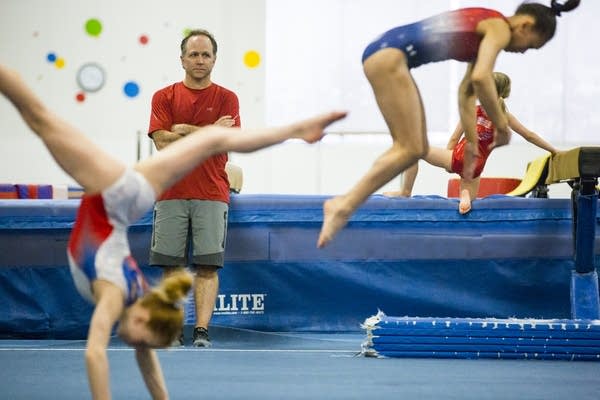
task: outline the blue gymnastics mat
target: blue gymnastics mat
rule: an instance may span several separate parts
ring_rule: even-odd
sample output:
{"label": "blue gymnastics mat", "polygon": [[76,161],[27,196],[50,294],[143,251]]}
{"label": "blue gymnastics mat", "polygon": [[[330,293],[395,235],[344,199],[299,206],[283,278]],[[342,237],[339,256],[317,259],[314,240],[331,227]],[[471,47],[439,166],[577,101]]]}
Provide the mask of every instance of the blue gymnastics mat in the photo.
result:
{"label": "blue gymnastics mat", "polygon": [[[234,195],[231,201],[224,269],[219,271],[220,287],[212,322],[217,325],[265,331],[328,332],[359,331],[364,318],[380,308],[394,315],[445,316],[464,318],[571,318],[570,291],[571,273],[574,268],[571,199],[535,199],[498,196],[475,200],[469,215],[458,214],[458,200],[433,196],[393,199],[375,195],[365,202],[331,244],[322,250],[315,245],[322,221],[323,196],[259,195]],[[70,274],[65,250],[79,200],[2,200],[0,207],[0,338],[23,338],[72,339],[85,338],[92,309],[77,293]],[[150,211],[129,229],[132,254],[151,282],[160,278],[161,270],[148,264],[152,215]],[[600,228],[592,239],[595,245],[594,262],[600,265]],[[186,322],[191,325],[195,320],[192,298],[186,305]]]}
{"label": "blue gymnastics mat", "polygon": [[600,320],[532,319],[439,318],[399,317],[386,316],[382,311],[366,320],[363,325],[367,336],[362,346],[364,356],[384,357],[437,358],[468,358],[571,360],[600,361]]}

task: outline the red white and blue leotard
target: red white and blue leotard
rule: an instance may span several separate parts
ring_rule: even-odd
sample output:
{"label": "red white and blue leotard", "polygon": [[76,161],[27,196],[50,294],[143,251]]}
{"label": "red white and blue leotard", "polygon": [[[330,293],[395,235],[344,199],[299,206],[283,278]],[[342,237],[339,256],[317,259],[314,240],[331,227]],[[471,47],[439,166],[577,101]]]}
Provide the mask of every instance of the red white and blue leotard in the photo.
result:
{"label": "red white and blue leotard", "polygon": [[[478,150],[479,154],[474,161],[476,165],[473,178],[479,177],[481,174],[491,151],[489,147],[494,138],[494,126],[481,105],[477,105],[477,122],[476,127],[478,138]],[[451,166],[452,172],[459,174],[462,177],[464,165],[464,153],[466,142],[467,144],[466,138],[463,137],[455,147],[452,153],[452,159]]]}
{"label": "red white and blue leotard", "polygon": [[483,20],[493,18],[500,18],[506,20],[506,17],[497,11],[484,8],[463,8],[442,13],[415,23],[394,28],[386,32],[366,47],[362,57],[363,62],[374,53],[385,48],[396,48],[405,53],[409,68],[414,68],[423,64],[451,59],[464,62],[471,62],[476,58],[482,36],[476,32],[477,25]]}
{"label": "red white and blue leotard", "polygon": [[109,281],[122,289],[126,305],[130,305],[148,289],[148,285],[141,271],[131,255],[127,235],[127,230],[130,224],[138,219],[151,208],[155,200],[155,192],[143,176],[134,170],[128,169],[115,183],[101,193],[83,196],[69,241],[67,250],[71,273],[78,291],[86,299],[93,303],[92,282],[97,279]]}

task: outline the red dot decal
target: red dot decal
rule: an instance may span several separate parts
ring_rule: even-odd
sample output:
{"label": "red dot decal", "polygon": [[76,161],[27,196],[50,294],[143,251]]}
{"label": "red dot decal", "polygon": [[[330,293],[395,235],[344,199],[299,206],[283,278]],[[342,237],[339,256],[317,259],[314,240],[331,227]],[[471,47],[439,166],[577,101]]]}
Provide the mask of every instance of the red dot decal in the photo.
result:
{"label": "red dot decal", "polygon": [[79,93],[77,93],[76,98],[77,102],[81,102],[80,103],[85,101],[85,94],[81,92]]}
{"label": "red dot decal", "polygon": [[149,42],[149,39],[147,35],[141,35],[139,38],[139,40],[140,44],[145,45]]}

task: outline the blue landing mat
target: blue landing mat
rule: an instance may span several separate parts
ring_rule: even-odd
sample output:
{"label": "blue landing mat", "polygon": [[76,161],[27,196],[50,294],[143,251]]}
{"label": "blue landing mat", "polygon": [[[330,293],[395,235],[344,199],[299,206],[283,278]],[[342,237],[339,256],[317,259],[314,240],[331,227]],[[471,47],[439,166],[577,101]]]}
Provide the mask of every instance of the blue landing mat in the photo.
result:
{"label": "blue landing mat", "polygon": [[508,319],[440,318],[396,317],[385,315],[381,310],[378,314],[366,319],[363,325],[367,336],[363,346],[363,355],[380,357],[488,358],[600,361],[600,320],[562,320]]}

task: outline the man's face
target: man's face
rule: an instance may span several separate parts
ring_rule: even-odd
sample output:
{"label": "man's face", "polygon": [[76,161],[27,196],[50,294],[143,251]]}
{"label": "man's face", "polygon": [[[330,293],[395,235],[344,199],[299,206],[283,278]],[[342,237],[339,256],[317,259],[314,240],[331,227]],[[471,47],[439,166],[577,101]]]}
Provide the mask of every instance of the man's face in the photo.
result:
{"label": "man's face", "polygon": [[202,80],[210,76],[216,60],[216,56],[214,55],[212,43],[209,38],[203,35],[197,35],[189,38],[186,44],[186,49],[185,54],[181,56],[182,65],[188,76],[195,80]]}

